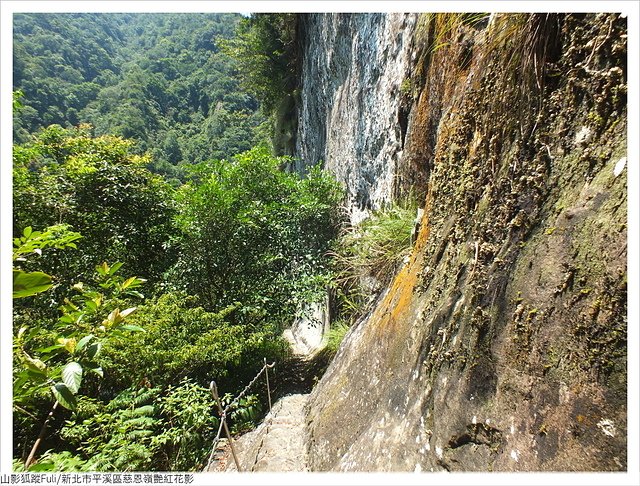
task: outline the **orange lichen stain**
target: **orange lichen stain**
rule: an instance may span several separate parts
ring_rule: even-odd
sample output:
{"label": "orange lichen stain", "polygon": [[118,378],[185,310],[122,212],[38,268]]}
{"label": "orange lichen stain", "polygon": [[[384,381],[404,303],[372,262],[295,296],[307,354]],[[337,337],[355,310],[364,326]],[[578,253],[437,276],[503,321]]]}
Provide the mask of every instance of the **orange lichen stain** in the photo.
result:
{"label": "orange lichen stain", "polygon": [[[416,240],[410,259],[410,263],[412,264],[416,261],[418,256],[422,253],[423,248],[425,247],[428,240],[429,235],[430,231],[429,225],[429,221],[428,217],[431,204],[429,199],[427,202],[425,211],[423,213],[422,219],[420,225],[420,229],[418,234]],[[429,189],[429,194],[431,194],[431,186]]]}
{"label": "orange lichen stain", "polygon": [[429,234],[427,211],[425,211],[418,236],[408,263],[404,266],[395,278],[389,291],[372,316],[372,320],[376,323],[374,327],[379,335],[384,334],[388,335],[402,323],[407,321],[414,295],[414,291],[422,265],[422,251],[427,242]]}

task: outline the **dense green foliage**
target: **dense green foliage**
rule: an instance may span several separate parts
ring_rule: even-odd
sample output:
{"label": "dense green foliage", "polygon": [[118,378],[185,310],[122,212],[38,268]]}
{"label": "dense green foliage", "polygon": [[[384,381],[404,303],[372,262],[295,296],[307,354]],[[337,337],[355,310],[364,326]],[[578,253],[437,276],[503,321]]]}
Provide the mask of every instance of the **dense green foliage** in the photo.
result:
{"label": "dense green foliage", "polygon": [[27,14],[16,14],[14,18],[14,50],[13,54],[14,74],[14,89],[24,91],[24,106],[14,128],[14,134],[23,142],[37,129],[51,124],[78,123],[78,112],[90,101],[95,98],[101,87],[100,80],[108,73],[114,74],[120,70],[113,63],[122,36],[119,27],[122,23],[112,16],[94,16],[89,23],[89,15],[77,14],[57,15]]}
{"label": "dense green foliage", "polygon": [[[85,397],[80,397],[76,413],[64,425],[60,431],[61,438],[75,449],[77,453],[46,451],[31,471],[92,471],[96,470],[117,471],[132,471],[153,469],[166,470],[189,470],[195,467],[201,468],[209,453],[209,448],[219,422],[215,416],[209,391],[187,379],[175,386],[171,386],[163,394],[160,388],[132,388],[123,391],[107,403]],[[17,470],[24,470],[24,465],[17,460],[14,465]]]}
{"label": "dense green foliage", "polygon": [[[187,380],[201,387],[213,378],[226,390],[235,391],[252,378],[264,358],[271,360],[284,356],[288,348],[279,335],[299,307],[322,296],[331,277],[326,254],[337,223],[337,206],[342,194],[335,182],[317,168],[305,178],[279,170],[287,160],[270,156],[265,148],[253,149],[230,160],[201,163],[191,171],[188,183],[176,191],[145,167],[148,156],[131,154],[131,142],[112,136],[92,137],[86,128],[67,130],[51,125],[29,144],[16,146],[14,176],[16,271],[28,275],[38,271],[48,279],[37,292],[26,289],[14,309],[14,404],[17,411],[15,445],[26,454],[53,402],[74,412],[61,412],[69,421],[63,429],[60,422],[48,425],[54,429],[47,443],[50,453],[34,468],[63,467],[116,470],[124,466],[148,469],[194,467],[202,462],[209,431],[199,426],[191,442],[179,445],[164,415],[171,391]],[[139,417],[135,408],[120,409],[109,404],[127,390],[135,394],[148,387],[158,391]],[[247,403],[236,414],[235,430],[240,430],[253,403]],[[148,281],[117,276],[121,268],[139,270]],[[81,427],[86,421],[88,430],[99,429],[98,436],[82,436]],[[99,263],[104,256],[125,260],[116,264]],[[40,231],[33,231],[54,221],[66,223]],[[85,403],[94,403],[91,415],[82,415]],[[156,295],[145,302],[141,290]],[[179,460],[173,455],[178,447],[184,447]],[[91,277],[90,268],[97,268],[97,277]],[[81,234],[69,230],[71,221]]]}
{"label": "dense green foliage", "polygon": [[125,338],[112,340],[105,351],[110,383],[117,389],[125,389],[144,382],[155,387],[178,382],[185,377],[196,379],[202,384],[214,379],[220,383],[222,388],[233,387],[245,381],[254,370],[260,368],[263,357],[274,359],[282,355],[286,346],[275,333],[273,327],[266,323],[261,326],[245,326],[238,323],[244,314],[244,307],[233,306],[216,313],[206,311],[197,305],[195,297],[182,294],[167,293],[142,305],[128,321],[145,329],[145,333],[138,335],[134,343]]}
{"label": "dense green foliage", "polygon": [[[305,305],[323,298],[332,277],[327,254],[336,233],[342,191],[333,179],[316,167],[304,177],[282,171],[292,160],[271,155],[267,131],[255,95],[268,105],[294,86],[286,73],[262,73],[263,93],[237,81],[237,67],[250,67],[220,51],[217,44],[232,36],[240,15],[21,14],[15,16],[13,193],[14,219],[14,313],[13,332],[14,456],[16,469],[89,471],[190,470],[202,468],[218,424],[207,383],[215,378],[227,405],[267,360],[281,360],[289,353],[281,331]],[[272,67],[290,55],[296,16],[279,15],[254,21],[270,54]],[[265,400],[249,394],[231,408],[229,420],[233,432],[245,431],[257,417]]]}
{"label": "dense green foliage", "polygon": [[16,117],[13,136],[20,142],[28,142],[29,134],[52,124],[68,127],[83,123],[93,124],[97,135],[114,135],[137,141],[138,152],[150,151],[154,157],[148,161],[154,171],[173,177],[182,177],[182,165],[228,157],[247,150],[268,136],[259,126],[264,122],[255,99],[238,86],[236,61],[218,50],[214,40],[231,37],[241,16],[233,14],[18,14],[14,18],[14,89],[24,93],[23,104]]}
{"label": "dense green foliage", "polygon": [[[226,162],[215,162],[198,167],[192,176],[192,182],[181,188],[179,226],[183,233],[179,262],[175,268],[176,278],[189,293],[196,295],[206,308],[220,308],[238,301],[252,306],[252,311],[245,321],[258,323],[266,316],[277,324],[292,315],[301,299],[310,300],[308,292],[322,285],[321,274],[327,270],[323,258],[337,220],[336,210],[341,194],[335,182],[319,170],[312,170],[306,179],[278,170],[288,159],[271,157],[265,149],[255,149]],[[304,279],[308,284],[299,289],[295,288]],[[310,276],[318,277],[314,283]]]}
{"label": "dense green foliage", "polygon": [[41,255],[43,249],[48,248],[62,249],[67,248],[77,248],[75,242],[83,236],[68,229],[68,225],[60,224],[49,227],[43,231],[35,231],[29,226],[25,227],[23,231],[14,239],[13,260],[14,265],[13,272],[13,298],[23,298],[35,295],[50,289],[54,283],[51,276],[41,271],[26,271],[22,267],[28,264],[28,256]]}
{"label": "dense green foliage", "polygon": [[255,14],[250,17],[241,20],[236,36],[227,40],[221,39],[219,43],[225,52],[232,56],[240,64],[242,75],[242,85],[261,101],[269,112],[273,111],[284,97],[292,92],[296,87],[297,66],[299,55],[296,44],[298,15],[290,13],[271,13],[269,14]]}
{"label": "dense green foliage", "polygon": [[[14,323],[14,356],[13,399],[18,427],[14,436],[15,441],[23,441],[25,449],[31,433],[37,425],[37,411],[50,409],[52,414],[59,405],[69,410],[77,410],[79,393],[96,389],[96,379],[105,377],[101,363],[103,346],[112,338],[120,336],[130,339],[130,333],[144,330],[125,321],[136,309],[131,300],[142,296],[136,289],[145,282],[135,277],[126,278],[116,275],[122,265],[118,263],[111,266],[104,263],[96,268],[97,274],[95,285],[76,284],[73,289],[74,295],[68,295],[60,307],[60,316],[54,320],[40,319],[34,322],[29,307],[16,307]],[[24,237],[36,253],[41,256],[48,245],[39,245],[40,238],[30,238],[34,233],[27,229],[23,238],[16,239],[17,252],[25,247]],[[63,228],[62,235],[56,236],[58,241],[66,241],[78,235]],[[31,463],[37,450],[35,445],[31,451],[27,464]],[[41,235],[53,234],[54,229],[50,228]]]}
{"label": "dense green foliage", "polygon": [[186,379],[164,391],[159,388],[132,388],[124,390],[107,404],[94,400],[87,399],[82,410],[66,423],[61,432],[63,438],[78,449],[80,457],[87,461],[89,469],[122,471],[145,470],[150,466],[162,470],[187,470],[196,465],[202,467],[218,424],[214,414],[214,406],[207,389]]}
{"label": "dense green foliage", "polygon": [[82,253],[55,252],[39,263],[40,269],[55,276],[60,289],[90,276],[94,267],[104,261],[121,261],[129,271],[156,284],[175,259],[169,251],[168,242],[173,233],[174,204],[172,200],[173,188],[161,178],[145,169],[150,157],[132,154],[133,142],[112,136],[93,137],[86,125],[76,129],[63,129],[55,124],[37,134],[32,142],[14,147],[14,234],[21,234],[25,227],[41,228],[62,223],[70,225],[83,236]]}

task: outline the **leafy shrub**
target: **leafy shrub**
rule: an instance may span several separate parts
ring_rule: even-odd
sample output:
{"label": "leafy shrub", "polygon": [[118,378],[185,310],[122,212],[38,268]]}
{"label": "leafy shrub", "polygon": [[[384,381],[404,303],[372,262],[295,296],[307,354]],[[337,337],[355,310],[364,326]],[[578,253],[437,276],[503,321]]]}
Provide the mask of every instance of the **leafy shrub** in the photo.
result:
{"label": "leafy shrub", "polygon": [[[162,400],[187,377],[201,384],[215,378],[224,391],[236,393],[261,369],[263,357],[273,361],[285,355],[287,346],[280,336],[283,326],[301,303],[318,297],[326,286],[330,274],[325,254],[334,231],[341,191],[332,179],[316,168],[305,179],[278,170],[285,159],[272,158],[264,148],[254,150],[227,163],[212,163],[195,169],[190,185],[181,189],[179,225],[183,233],[168,244],[168,226],[139,228],[120,204],[126,201],[148,212],[153,197],[146,172],[128,157],[129,144],[114,138],[95,139],[78,133],[51,127],[35,143],[16,151],[20,181],[16,188],[20,218],[47,218],[53,212],[63,219],[71,214],[86,222],[82,242],[73,261],[65,252],[80,237],[63,226],[39,232],[26,225],[16,237],[16,258],[32,260],[19,263],[25,276],[41,266],[67,272],[62,278],[42,273],[42,284],[24,305],[14,307],[14,407],[17,413],[14,454],[33,443],[52,400],[68,409],[58,413],[72,422],[61,435],[59,421],[52,422],[44,448],[53,448],[51,460],[40,460],[39,467],[85,468],[94,467],[106,470],[191,467],[196,463],[201,434],[181,431],[182,443],[163,434],[165,418],[187,413],[176,406],[187,399]],[[139,306],[130,303],[142,298],[139,287],[144,279],[120,277],[117,273],[123,263],[98,265],[96,283],[77,282],[71,287],[70,277],[89,274],[82,266],[104,252],[124,253],[129,244],[143,245],[146,237],[181,250],[179,264],[169,273],[163,287],[192,290],[194,295],[178,290],[168,291]],[[102,177],[112,169],[141,179],[144,188],[130,200],[116,196],[126,190],[118,185],[130,179],[116,178],[103,185]],[[248,397],[233,414],[234,431],[244,430],[257,418],[258,402]],[[157,391],[149,400],[122,409],[111,403],[125,391],[143,388]],[[133,240],[117,239],[111,247],[101,236],[119,216],[124,226],[115,229],[132,228]],[[103,207],[96,199],[82,217],[79,203],[95,196],[108,198]],[[69,457],[57,455],[66,449],[65,439],[76,446]],[[95,398],[90,412],[80,409]],[[33,251],[46,248],[46,259]],[[133,340],[130,331],[139,331]],[[29,206],[37,209],[29,216]],[[141,257],[133,260],[142,265]]]}
{"label": "leafy shrub", "polygon": [[162,470],[193,470],[196,466],[201,470],[210,452],[211,444],[217,430],[219,421],[215,415],[216,408],[209,390],[185,378],[178,386],[169,387],[167,394],[162,397],[159,405],[162,416],[162,432],[153,441],[153,446],[162,446],[161,456],[164,464],[158,464]]}
{"label": "leafy shrub", "polygon": [[176,386],[171,386],[163,391],[159,388],[131,388],[123,391],[106,405],[93,402],[99,409],[97,413],[90,405],[88,413],[86,407],[82,407],[73,419],[68,421],[62,431],[61,436],[79,451],[78,461],[88,461],[95,470],[105,471],[160,470],[184,471],[201,469],[210,451],[210,447],[218,426],[214,403],[209,391],[186,378]]}
{"label": "leafy shrub", "polygon": [[229,416],[231,424],[230,430],[232,434],[239,434],[250,430],[255,427],[256,422],[262,409],[262,405],[257,395],[253,394],[247,395],[234,402],[232,394],[226,394],[221,398],[222,406],[225,407],[231,404]]}
{"label": "leafy shrub", "polygon": [[95,469],[92,461],[83,460],[80,456],[72,454],[70,451],[55,452],[50,449],[41,455],[37,463],[26,469],[22,461],[14,459],[13,464],[13,472],[50,472],[54,471],[59,472],[89,472]]}
{"label": "leafy shrub", "polygon": [[[297,294],[310,290],[293,283],[304,278],[328,273],[328,262],[324,256],[335,231],[338,203],[343,196],[336,182],[320,170],[312,170],[304,180],[295,174],[282,172],[280,168],[289,159],[272,157],[266,148],[257,148],[236,157],[231,161],[213,162],[199,166],[191,177],[191,182],[182,187],[179,194],[180,206],[177,223],[182,232],[180,243],[181,254],[171,278],[180,284],[182,289],[198,297],[200,304],[209,311],[219,311],[240,301],[243,311],[249,312],[241,323],[250,326],[272,324],[281,329],[295,311]],[[311,285],[319,283],[318,279],[310,278],[305,281]]]}
{"label": "leafy shrub", "polygon": [[[41,426],[43,433],[58,406],[70,410],[77,410],[81,387],[90,391],[95,384],[96,379],[104,376],[100,361],[102,348],[109,340],[118,337],[130,339],[129,332],[143,330],[126,322],[126,318],[137,309],[128,305],[128,298],[139,293],[135,290],[144,281],[135,277],[126,278],[116,275],[122,264],[109,265],[104,263],[97,267],[99,290],[78,282],[74,287],[78,294],[65,298],[60,308],[62,314],[51,327],[25,326],[14,326],[13,355],[14,368],[13,379],[13,407],[17,413],[16,443],[22,442],[25,448],[34,442],[25,464],[28,468],[35,458],[40,443],[32,436],[40,419],[35,415],[43,408],[50,409],[49,415]],[[50,232],[26,232],[23,238],[16,239],[14,255],[27,248],[41,249],[47,246],[66,245],[75,234],[65,230],[62,236],[56,236],[54,240],[45,238]]]}
{"label": "leafy shrub", "polygon": [[99,404],[99,413],[92,412],[87,416],[79,412],[73,419],[67,422],[61,433],[62,438],[75,447],[81,455],[91,460],[95,470],[108,471],[147,470],[153,462],[155,451],[153,441],[157,434],[162,420],[157,416],[156,401],[160,390],[155,388],[148,389],[144,388],[137,390],[129,389],[121,393],[106,405]]}
{"label": "leafy shrub", "polygon": [[[152,174],[146,169],[149,157],[133,154],[133,142],[112,136],[92,137],[90,127],[84,125],[74,129],[65,129],[53,124],[38,134],[30,143],[14,146],[14,183],[13,187],[14,235],[20,237],[26,227],[40,228],[61,223],[70,225],[83,236],[82,246],[74,255],[53,251],[44,263],[43,271],[55,275],[63,287],[89,277],[92,268],[104,261],[122,261],[130,272],[156,282],[173,261],[167,244],[173,233],[173,189],[161,178]],[[58,301],[61,295],[54,289],[54,300]]]}
{"label": "leafy shrub", "polygon": [[69,226],[61,224],[48,227],[42,231],[34,231],[29,225],[24,229],[22,235],[14,238],[13,261],[13,299],[33,296],[49,289],[53,285],[52,276],[39,271],[27,272],[19,267],[29,264],[29,259],[35,255],[42,256],[42,250],[48,248],[64,249],[69,248],[77,248],[75,241],[83,237],[78,233],[71,231]]}
{"label": "leafy shrub", "polygon": [[213,378],[226,390],[234,390],[243,385],[262,365],[263,356],[270,360],[280,357],[286,348],[286,344],[272,327],[251,328],[230,322],[243,314],[240,306],[231,306],[218,313],[205,311],[202,307],[197,306],[194,298],[178,293],[168,293],[139,307],[137,313],[132,315],[129,322],[145,329],[145,333],[139,333],[136,340],[117,338],[110,341],[105,350],[104,365],[105,375],[112,392],[145,383],[155,386],[178,384],[186,376],[206,384]]}

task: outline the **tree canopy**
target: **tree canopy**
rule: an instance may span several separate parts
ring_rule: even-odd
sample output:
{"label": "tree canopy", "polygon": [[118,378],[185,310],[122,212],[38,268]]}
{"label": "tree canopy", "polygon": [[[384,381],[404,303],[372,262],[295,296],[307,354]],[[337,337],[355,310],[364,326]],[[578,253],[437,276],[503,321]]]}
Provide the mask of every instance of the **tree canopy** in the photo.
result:
{"label": "tree canopy", "polygon": [[267,139],[257,100],[240,86],[238,62],[217,48],[216,39],[231,38],[241,17],[236,14],[88,14],[16,14],[14,21],[14,90],[23,92],[22,106],[15,115],[14,138],[19,142],[27,142],[30,134],[53,123],[69,128],[83,122],[93,125],[97,135],[115,135],[134,140],[139,153],[150,151],[154,156],[149,163],[153,171],[175,178],[182,177],[182,165],[231,156],[249,149]]}

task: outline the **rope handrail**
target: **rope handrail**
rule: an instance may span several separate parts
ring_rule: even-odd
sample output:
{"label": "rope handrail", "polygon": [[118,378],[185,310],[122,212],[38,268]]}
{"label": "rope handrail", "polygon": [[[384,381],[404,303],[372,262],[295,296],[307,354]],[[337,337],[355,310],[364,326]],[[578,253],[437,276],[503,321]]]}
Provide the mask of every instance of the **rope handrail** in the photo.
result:
{"label": "rope handrail", "polygon": [[257,380],[263,372],[266,372],[266,383],[268,396],[269,408],[271,412],[271,397],[268,374],[268,369],[275,367],[275,361],[269,365],[264,357],[264,365],[256,375],[250,382],[227,406],[223,408],[218,392],[216,383],[212,380],[210,383],[210,390],[218,408],[220,416],[220,425],[216,436],[211,447],[212,449],[207,464],[207,471],[209,470],[213,461],[216,448],[220,438],[223,427],[228,438],[231,451],[238,473],[241,469],[236,453],[231,435],[226,422],[226,418],[227,414],[232,407],[238,403],[240,399],[244,396]]}
{"label": "rope handrail", "polygon": [[245,396],[248,391],[253,385],[264,371],[268,368],[272,368],[275,366],[275,362],[271,363],[270,365],[266,363],[266,358],[265,363],[261,369],[258,373],[244,389],[230,402],[223,410],[225,414],[235,405],[239,402],[239,400]]}

